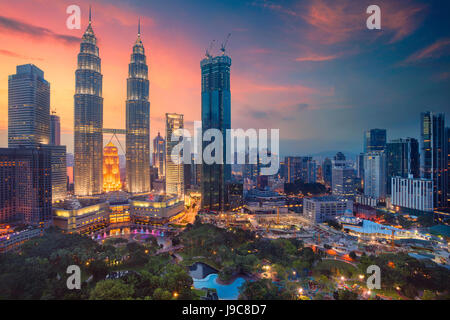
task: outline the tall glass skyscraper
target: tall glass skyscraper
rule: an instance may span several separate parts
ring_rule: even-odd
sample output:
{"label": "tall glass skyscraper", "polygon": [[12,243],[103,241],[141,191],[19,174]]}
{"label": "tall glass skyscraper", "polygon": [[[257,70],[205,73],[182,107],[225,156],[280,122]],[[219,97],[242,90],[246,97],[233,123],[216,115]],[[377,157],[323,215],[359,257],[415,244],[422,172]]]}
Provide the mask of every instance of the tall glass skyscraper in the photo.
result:
{"label": "tall glass skyscraper", "polygon": [[176,141],[171,141],[172,134],[178,129],[184,128],[184,124],[183,115],[179,114],[171,113],[166,113],[166,149],[165,153],[166,159],[166,171],[165,175],[166,181],[166,193],[176,195],[180,198],[184,196],[184,166],[180,159],[176,154],[174,156],[178,163],[174,162],[172,156],[172,151],[175,146],[180,142]]}
{"label": "tall glass skyscraper", "polygon": [[364,151],[365,153],[375,151],[381,151],[385,149],[386,147],[386,130],[384,129],[372,129],[365,132],[364,141]]}
{"label": "tall glass skyscraper", "polygon": [[102,193],[103,187],[102,177],[103,155],[103,109],[102,86],[101,61],[95,35],[91,25],[91,15],[89,11],[89,24],[82,38],[80,46],[80,52],[78,55],[78,67],[76,71],[76,91],[74,97],[74,182],[75,194],[79,196],[84,196],[98,194]]}
{"label": "tall glass skyscraper", "polygon": [[126,118],[126,166],[128,191],[131,193],[140,193],[151,191],[150,178],[150,139],[149,135],[150,129],[150,114],[149,91],[148,68],[143,44],[140,37],[140,23],[138,26],[138,36],[132,51],[128,74],[127,85]]}
{"label": "tall glass skyscraper", "polygon": [[417,140],[413,138],[409,138],[403,139],[401,138],[390,141],[387,145],[387,165],[388,175],[393,176],[399,176],[405,178],[412,174],[414,178],[419,178],[419,145]]}
{"label": "tall glass skyscraper", "polygon": [[16,74],[9,76],[8,83],[8,147],[15,147],[22,146],[33,147],[42,144],[48,144],[50,139],[50,85],[44,78],[44,72],[33,64],[16,66]]}
{"label": "tall glass skyscraper", "polygon": [[434,114],[431,112],[423,112],[421,115],[421,128],[420,151],[421,149],[420,165],[421,177],[427,179],[433,179],[434,198],[434,208],[445,208],[447,205],[447,194],[448,164],[447,143],[445,131],[445,117],[444,113]]}
{"label": "tall glass skyscraper", "polygon": [[[207,129],[217,129],[221,131],[223,136],[223,158],[225,163],[226,147],[226,129],[231,129],[231,104],[230,81],[230,74],[231,58],[224,54],[223,55],[214,57],[208,56],[201,61],[201,72],[202,126],[202,136]],[[213,210],[224,210],[226,206],[226,185],[231,179],[231,165],[227,164],[208,164],[202,163],[202,181],[201,185],[202,199],[202,208]],[[207,145],[211,142],[203,142],[202,151]]]}
{"label": "tall glass skyscraper", "polygon": [[408,178],[410,174],[415,178],[419,178],[419,145],[417,140],[413,138],[407,138],[405,139],[396,139],[389,142],[386,147],[387,167],[387,193],[390,194],[391,190],[391,177],[396,177]]}

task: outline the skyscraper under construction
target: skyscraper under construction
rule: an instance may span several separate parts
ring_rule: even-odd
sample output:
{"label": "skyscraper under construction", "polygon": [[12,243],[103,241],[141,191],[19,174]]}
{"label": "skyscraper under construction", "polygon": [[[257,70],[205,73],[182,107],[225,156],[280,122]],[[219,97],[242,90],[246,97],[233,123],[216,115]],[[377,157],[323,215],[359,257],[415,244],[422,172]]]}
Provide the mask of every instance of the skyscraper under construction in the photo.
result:
{"label": "skyscraper under construction", "polygon": [[126,167],[128,191],[134,194],[148,192],[151,190],[150,181],[150,139],[149,135],[150,127],[150,114],[149,91],[148,68],[143,44],[140,37],[140,22],[138,25],[138,36],[132,51],[128,74],[127,85],[126,118]]}
{"label": "skyscraper under construction", "polygon": [[[226,130],[231,128],[231,104],[230,81],[230,74],[231,58],[225,54],[225,50],[223,46],[223,54],[219,56],[213,57],[208,54],[206,58],[201,61],[201,81],[202,125],[203,134],[210,129],[217,129],[221,131],[223,136],[223,155],[226,155]],[[231,179],[231,165],[227,164],[207,164],[203,163],[202,166],[201,190],[202,194],[202,208],[213,210],[224,210],[226,207],[226,185]],[[204,141],[202,151],[210,143]]]}
{"label": "skyscraper under construction", "polygon": [[103,109],[102,86],[101,61],[95,35],[91,25],[91,13],[89,10],[89,24],[82,38],[80,46],[80,52],[78,55],[78,66],[76,72],[76,90],[74,98],[74,182],[75,194],[79,196],[87,196],[102,193],[103,188],[102,175],[103,136],[102,132],[103,126]]}

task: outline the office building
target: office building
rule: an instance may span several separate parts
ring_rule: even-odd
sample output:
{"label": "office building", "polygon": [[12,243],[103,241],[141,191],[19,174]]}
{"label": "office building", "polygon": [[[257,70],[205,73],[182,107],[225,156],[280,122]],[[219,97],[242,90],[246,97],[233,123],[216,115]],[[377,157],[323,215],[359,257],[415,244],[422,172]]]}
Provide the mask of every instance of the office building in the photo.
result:
{"label": "office building", "polygon": [[41,144],[48,144],[50,140],[50,85],[44,78],[44,72],[33,64],[16,66],[16,74],[10,75],[8,79],[8,144],[9,148],[22,146],[35,147]]}
{"label": "office building", "polygon": [[67,195],[67,178],[66,155],[66,146],[60,145],[42,145],[41,148],[48,151],[50,153],[51,161],[51,174],[52,196],[52,203],[63,200]]}
{"label": "office building", "polygon": [[332,171],[332,194],[336,196],[351,197],[355,195],[356,188],[355,183],[355,169],[348,164],[344,165],[337,165],[333,166]]}
{"label": "office building", "polygon": [[[220,130],[223,136],[223,159],[225,159],[226,151],[226,129],[231,129],[231,104],[230,81],[230,73],[231,59],[223,50],[223,55],[214,57],[207,54],[206,58],[200,62],[201,70],[202,135],[209,129],[216,129]],[[225,164],[224,160],[222,164],[205,164],[203,161],[202,170],[202,181],[201,185],[202,201],[202,208],[213,210],[224,210],[226,197],[226,185],[231,179],[231,164]],[[202,151],[205,149],[209,142],[203,141]]]}
{"label": "office building", "polygon": [[321,223],[325,222],[329,220],[333,220],[338,217],[343,215],[347,212],[352,212],[353,205],[353,201],[344,198],[333,196],[325,196],[323,197],[308,197],[304,198],[303,209],[303,216],[307,219],[314,223]]}
{"label": "office building", "polygon": [[446,130],[447,149],[447,192],[447,208],[450,208],[450,127],[447,127]]}
{"label": "office building", "polygon": [[133,47],[129,67],[127,83],[126,122],[126,159],[127,187],[129,192],[133,194],[149,192],[151,190],[150,171],[150,113],[149,92],[148,67],[146,61],[145,50],[140,35],[140,25],[139,23],[137,39]]}
{"label": "office building", "polygon": [[392,195],[391,198],[392,205],[404,208],[427,212],[433,212],[433,181],[430,179],[413,178],[411,174],[408,178],[400,177],[392,177],[391,182]]}
{"label": "office building", "polygon": [[384,200],[386,197],[386,157],[384,151],[373,151],[365,154],[364,159],[364,195],[368,197],[374,198],[380,200]]}
{"label": "office building", "polygon": [[79,196],[88,196],[102,193],[103,189],[103,174],[102,169],[103,165],[103,161],[102,157],[103,153],[103,109],[102,86],[101,61],[96,38],[91,25],[91,15],[89,11],[89,24],[82,38],[75,77],[74,114],[74,184],[75,194]]}
{"label": "office building", "polygon": [[332,161],[328,158],[326,158],[323,163],[322,168],[323,179],[325,183],[327,186],[331,186],[332,184]]}
{"label": "office building", "polygon": [[365,153],[375,151],[381,151],[385,150],[386,146],[386,130],[384,129],[372,129],[367,131],[366,131],[364,135],[364,151]]}
{"label": "office building", "polygon": [[391,178],[396,176],[406,178],[410,175],[417,179],[420,175],[420,171],[419,144],[417,140],[413,138],[408,138],[404,139],[399,139],[393,140],[388,143],[386,148],[387,168],[387,194],[390,194],[391,190]]}
{"label": "office building", "polygon": [[435,114],[431,112],[423,112],[421,115],[421,130],[420,149],[421,153],[420,160],[420,167],[421,177],[425,179],[431,179],[433,182],[434,195],[433,196],[434,205],[435,209],[441,208],[445,208],[447,204],[448,172],[448,155],[447,151],[448,139],[446,139],[445,130],[445,116],[443,113]]}
{"label": "office building", "polygon": [[404,139],[398,139],[390,141],[387,145],[386,151],[387,163],[387,173],[389,177],[395,176],[406,177],[412,174],[414,178],[418,178],[420,174],[420,169],[419,145],[417,140],[413,138],[408,138]]}
{"label": "office building", "polygon": [[171,113],[166,113],[166,149],[165,153],[166,159],[166,170],[165,174],[166,184],[166,193],[169,194],[176,195],[180,198],[184,196],[184,166],[182,162],[181,155],[177,154],[172,155],[172,149],[180,142],[171,140],[172,134],[178,129],[184,128],[183,115],[179,114]]}
{"label": "office building", "polygon": [[157,168],[158,170],[158,176],[159,178],[164,177],[165,173],[165,141],[163,137],[162,138],[159,132],[158,133],[158,134],[153,141],[153,166]]}
{"label": "office building", "polygon": [[286,157],[284,162],[286,167],[286,177],[287,183],[295,183],[295,181],[300,180],[304,183],[315,183],[317,180],[317,167],[316,162],[312,160],[312,157],[289,156]]}
{"label": "office building", "polygon": [[49,144],[58,146],[61,145],[61,136],[60,121],[60,117],[53,112],[50,116],[50,140]]}
{"label": "office building", "polygon": [[0,148],[0,181],[3,181],[0,185],[0,223],[9,222],[19,222],[30,225],[42,227],[50,226],[52,218],[51,211],[52,202],[51,159],[51,153],[46,149],[39,147],[35,148],[31,147],[20,147],[18,148]]}
{"label": "office building", "polygon": [[357,155],[356,160],[356,176],[359,180],[362,187],[363,186],[364,172],[364,153],[361,153]]}

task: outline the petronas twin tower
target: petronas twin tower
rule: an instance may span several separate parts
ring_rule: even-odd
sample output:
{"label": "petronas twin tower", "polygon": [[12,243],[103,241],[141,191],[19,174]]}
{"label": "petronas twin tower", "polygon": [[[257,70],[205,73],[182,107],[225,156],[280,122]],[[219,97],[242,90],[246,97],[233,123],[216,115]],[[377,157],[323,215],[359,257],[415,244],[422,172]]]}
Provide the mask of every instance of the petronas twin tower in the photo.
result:
{"label": "petronas twin tower", "polygon": [[[103,193],[103,108],[101,62],[97,41],[91,25],[91,12],[89,12],[89,24],[83,36],[78,57],[78,67],[76,71],[76,88],[74,98],[74,176],[75,196],[89,196]],[[149,192],[151,188],[150,183],[150,141],[149,137],[150,123],[150,111],[148,69],[144,48],[140,36],[140,22],[138,28],[138,37],[133,48],[129,68],[127,84],[126,119],[126,160],[127,182],[128,192],[135,194]]]}
{"label": "petronas twin tower", "polygon": [[146,58],[143,45],[140,36],[140,22],[138,25],[138,37],[134,45],[128,72],[127,87],[126,116],[126,162],[128,191],[133,194],[146,192],[150,191],[150,141],[149,137],[150,123],[149,83],[148,76],[148,67],[146,63]]}

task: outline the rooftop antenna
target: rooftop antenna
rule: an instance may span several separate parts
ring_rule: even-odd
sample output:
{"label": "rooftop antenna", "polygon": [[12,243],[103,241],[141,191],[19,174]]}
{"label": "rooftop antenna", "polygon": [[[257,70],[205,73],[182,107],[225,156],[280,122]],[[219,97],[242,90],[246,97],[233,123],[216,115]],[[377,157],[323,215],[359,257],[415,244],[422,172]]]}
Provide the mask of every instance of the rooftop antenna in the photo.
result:
{"label": "rooftop antenna", "polygon": [[89,5],[89,24],[91,24],[91,5]]}
{"label": "rooftop antenna", "polygon": [[226,46],[231,35],[231,33],[228,33],[228,34],[224,42],[225,43],[222,43],[220,50],[222,51],[222,55],[225,55],[226,47]]}
{"label": "rooftop antenna", "polygon": [[212,40],[208,49],[206,49],[205,55],[207,58],[211,58],[211,56],[210,51],[212,50],[215,40]]}
{"label": "rooftop antenna", "polygon": [[139,38],[141,34],[140,29],[140,18],[138,18],[138,36]]}

